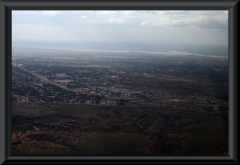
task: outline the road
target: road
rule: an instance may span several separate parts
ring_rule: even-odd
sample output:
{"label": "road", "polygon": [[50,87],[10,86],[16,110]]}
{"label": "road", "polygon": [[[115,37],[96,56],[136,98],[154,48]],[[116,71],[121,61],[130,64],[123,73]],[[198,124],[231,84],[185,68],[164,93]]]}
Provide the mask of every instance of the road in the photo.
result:
{"label": "road", "polygon": [[76,90],[72,89],[69,88],[64,85],[59,84],[51,81],[45,77],[34,72],[28,70],[22,67],[18,66],[17,67],[31,74],[37,78],[41,80],[46,83],[50,83],[51,84],[59,87],[65,90],[71,91],[74,92],[78,92]]}

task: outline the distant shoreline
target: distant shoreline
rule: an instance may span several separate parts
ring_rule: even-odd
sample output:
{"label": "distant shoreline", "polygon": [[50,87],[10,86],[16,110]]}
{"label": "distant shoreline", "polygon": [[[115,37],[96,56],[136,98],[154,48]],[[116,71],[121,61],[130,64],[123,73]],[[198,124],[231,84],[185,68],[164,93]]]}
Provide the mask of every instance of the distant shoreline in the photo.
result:
{"label": "distant shoreline", "polygon": [[208,57],[219,58],[223,58],[228,59],[228,56],[210,55],[206,55],[202,54],[192,53],[184,51],[167,50],[165,51],[140,51],[122,50],[110,50],[102,49],[82,50],[56,50],[58,49],[46,50],[47,49],[43,50],[38,49],[34,50],[25,50],[13,51],[13,56],[17,55],[14,53],[17,53],[22,52],[20,53],[27,52],[37,52],[35,53],[43,52],[41,53],[46,52],[56,53],[60,52],[63,53],[63,51],[66,52],[78,52],[95,53],[99,52],[104,53],[104,52],[107,53],[143,53],[159,55],[166,55],[170,56],[174,55],[181,56],[181,55],[186,56],[199,56]]}

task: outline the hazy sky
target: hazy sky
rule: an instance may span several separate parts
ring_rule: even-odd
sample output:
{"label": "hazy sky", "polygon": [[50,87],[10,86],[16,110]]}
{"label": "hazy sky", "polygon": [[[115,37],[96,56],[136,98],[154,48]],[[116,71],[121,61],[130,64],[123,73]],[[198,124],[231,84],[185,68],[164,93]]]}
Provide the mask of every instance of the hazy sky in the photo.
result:
{"label": "hazy sky", "polygon": [[145,11],[113,11],[109,10],[87,11],[82,10],[78,11],[26,11],[12,10],[12,41],[30,41],[53,42],[98,41],[102,42],[106,41],[135,42],[160,43],[170,43],[193,44],[228,45],[228,11],[186,11],[175,10],[173,11],[162,10],[158,11],[149,10]]}

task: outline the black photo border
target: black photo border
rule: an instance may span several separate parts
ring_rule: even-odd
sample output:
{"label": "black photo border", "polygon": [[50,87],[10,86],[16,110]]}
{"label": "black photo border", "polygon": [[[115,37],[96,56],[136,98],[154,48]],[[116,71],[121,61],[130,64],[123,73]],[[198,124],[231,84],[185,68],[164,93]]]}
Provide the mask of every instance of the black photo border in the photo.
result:
{"label": "black photo border", "polygon": [[[134,163],[141,164],[158,163],[197,164],[201,163],[212,164],[238,164],[238,131],[237,127],[238,121],[238,95],[237,91],[238,83],[238,73],[237,69],[239,48],[238,49],[239,19],[239,0],[166,0],[100,0],[0,0],[0,164],[68,164],[91,163],[111,164],[114,163]],[[194,156],[144,157],[82,157],[60,156],[10,156],[11,144],[11,93],[11,49],[12,45],[11,40],[11,10],[228,10],[229,22],[228,22],[229,64],[229,147],[228,156],[207,156],[201,157]]]}

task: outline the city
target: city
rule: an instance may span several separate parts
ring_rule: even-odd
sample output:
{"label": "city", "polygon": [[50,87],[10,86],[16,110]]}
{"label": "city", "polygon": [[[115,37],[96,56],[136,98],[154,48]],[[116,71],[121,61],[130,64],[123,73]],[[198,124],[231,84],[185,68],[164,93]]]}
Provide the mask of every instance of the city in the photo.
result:
{"label": "city", "polygon": [[[202,155],[206,154],[215,155],[227,155],[227,129],[228,107],[228,60],[227,56],[217,57],[194,56],[188,55],[170,55],[164,52],[157,54],[134,52],[81,52],[73,51],[66,54],[57,52],[44,55],[35,56],[28,52],[21,53],[12,57],[12,119],[13,123],[12,150],[15,155],[24,155],[23,151],[31,155],[37,155],[50,146],[57,148],[49,151],[49,155],[123,155],[179,155],[183,154]],[[114,147],[119,146],[119,139],[124,139],[119,151],[113,151]],[[41,145],[42,149],[32,149],[33,144]],[[144,143],[140,148],[134,147],[137,143]],[[99,140],[103,144],[96,144],[94,140]],[[108,145],[106,139],[114,142]],[[199,137],[206,140],[198,142]],[[217,150],[208,150],[210,146]],[[105,148],[104,153],[100,148]],[[208,145],[209,147],[202,147]]]}

